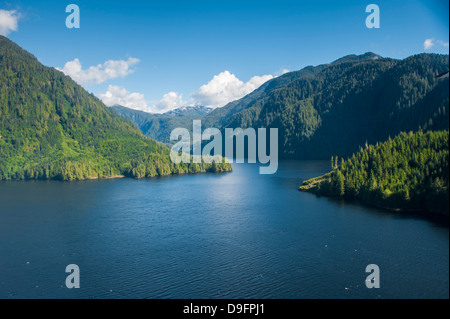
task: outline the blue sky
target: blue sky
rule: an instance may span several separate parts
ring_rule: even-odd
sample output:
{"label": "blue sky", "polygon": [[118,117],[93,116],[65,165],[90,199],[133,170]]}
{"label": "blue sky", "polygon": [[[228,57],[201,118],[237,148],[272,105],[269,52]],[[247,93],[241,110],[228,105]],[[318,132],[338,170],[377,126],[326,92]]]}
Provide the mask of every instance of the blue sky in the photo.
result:
{"label": "blue sky", "polygon": [[[392,58],[402,58],[422,52],[432,52],[448,54],[449,28],[448,1],[389,0],[351,1],[283,1],[233,1],[98,1],[75,0],[63,1],[0,1],[0,28],[8,37],[33,54],[44,64],[64,70],[87,89],[111,104],[121,102],[127,106],[148,111],[160,112],[185,104],[202,104],[216,107],[250,92],[265,81],[284,72],[297,70],[309,65],[316,65],[330,62],[348,54],[360,54],[369,51]],[[67,29],[65,22],[67,15],[64,8],[72,2],[80,7],[81,29]],[[371,3],[379,5],[381,28],[369,30],[364,23],[368,14],[364,9]],[[8,24],[5,13],[17,20],[17,26]]]}

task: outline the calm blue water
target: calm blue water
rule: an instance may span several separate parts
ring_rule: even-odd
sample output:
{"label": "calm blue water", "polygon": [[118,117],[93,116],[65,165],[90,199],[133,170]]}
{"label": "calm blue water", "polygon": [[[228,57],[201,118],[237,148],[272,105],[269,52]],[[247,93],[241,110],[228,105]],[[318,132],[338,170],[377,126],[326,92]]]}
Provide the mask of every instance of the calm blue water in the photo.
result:
{"label": "calm blue water", "polygon": [[[287,161],[281,163],[277,175],[258,175],[258,165],[235,164],[233,173],[196,175],[140,180],[126,179],[76,182],[0,182],[0,298],[449,298],[449,229],[416,217],[406,217],[353,203],[347,203],[296,191],[302,179],[314,177],[328,171],[329,162]],[[381,272],[381,289],[368,289],[365,285],[365,266],[377,263]],[[69,290],[65,286],[67,264],[77,264],[81,271],[81,288]]]}

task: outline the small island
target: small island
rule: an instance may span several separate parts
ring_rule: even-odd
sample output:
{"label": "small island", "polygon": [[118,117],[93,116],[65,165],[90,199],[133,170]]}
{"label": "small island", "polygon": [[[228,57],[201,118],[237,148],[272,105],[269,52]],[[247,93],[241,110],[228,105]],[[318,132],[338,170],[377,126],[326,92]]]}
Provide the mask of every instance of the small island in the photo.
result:
{"label": "small island", "polygon": [[322,176],[304,181],[298,190],[326,196],[350,199],[357,199],[364,203],[397,211],[417,211],[448,216],[449,206],[449,130],[444,131],[437,131],[401,133],[393,139],[374,145],[367,145],[350,158],[339,163],[337,158],[332,158],[331,163],[332,171]]}

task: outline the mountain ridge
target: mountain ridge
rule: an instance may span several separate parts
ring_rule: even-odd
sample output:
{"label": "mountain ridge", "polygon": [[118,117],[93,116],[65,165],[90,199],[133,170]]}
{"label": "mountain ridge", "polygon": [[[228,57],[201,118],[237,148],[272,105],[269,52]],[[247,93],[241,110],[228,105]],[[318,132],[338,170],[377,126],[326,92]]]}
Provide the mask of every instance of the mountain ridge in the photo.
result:
{"label": "mountain ridge", "polygon": [[[268,81],[249,94],[220,108],[215,109],[201,118],[203,128],[214,127],[224,130],[226,128],[279,128],[280,157],[302,159],[326,159],[334,155],[342,157],[349,156],[367,143],[381,142],[404,131],[435,130],[449,129],[448,115],[449,107],[448,78],[436,79],[437,75],[449,69],[448,55],[422,53],[402,59],[394,59],[380,56],[371,52],[358,55],[347,55],[330,63],[316,66],[308,66],[298,71],[290,72]],[[170,131],[170,125],[151,137],[167,142]],[[192,118],[185,118],[183,122],[177,122],[178,127],[184,127],[190,130],[192,126]],[[143,129],[158,131],[164,121],[148,125]]]}
{"label": "mountain ridge", "polygon": [[95,96],[87,92],[69,77],[54,68],[44,66],[31,54],[4,36],[0,37],[0,180],[45,179],[76,180],[122,176],[139,178],[206,171],[222,171],[231,169],[230,164],[173,164],[170,159],[170,150],[160,143],[145,137],[131,122],[117,115],[113,110],[108,108]]}
{"label": "mountain ridge", "polygon": [[436,80],[436,75],[448,68],[448,55],[428,54],[415,55],[402,60],[396,60],[388,58],[376,58],[371,54],[366,54],[365,59],[355,58],[342,60],[338,63],[308,67],[269,81],[247,96],[207,115],[203,119],[208,125],[222,128],[253,127],[279,128],[280,156],[286,158],[309,159],[328,158],[332,155],[349,156],[366,142],[373,143],[380,142],[403,131],[432,130],[448,129],[448,111],[449,107],[448,90],[448,79]]}
{"label": "mountain ridge", "polygon": [[178,108],[164,113],[150,113],[132,109],[119,105],[115,105],[110,108],[119,115],[133,122],[141,131],[144,135],[165,144],[169,146],[174,144],[174,141],[170,141],[170,134],[173,129],[180,127],[191,129],[193,120],[201,119],[214,110],[203,106],[191,106]]}
{"label": "mountain ridge", "polygon": [[174,116],[184,116],[201,117],[206,115],[212,111],[213,111],[213,108],[211,108],[203,106],[183,106],[164,113],[163,114],[163,115]]}

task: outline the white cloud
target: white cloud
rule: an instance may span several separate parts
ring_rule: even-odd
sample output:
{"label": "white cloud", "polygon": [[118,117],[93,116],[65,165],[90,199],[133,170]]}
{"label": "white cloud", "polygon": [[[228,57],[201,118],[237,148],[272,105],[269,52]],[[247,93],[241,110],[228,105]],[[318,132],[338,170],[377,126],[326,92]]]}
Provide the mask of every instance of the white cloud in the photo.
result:
{"label": "white cloud", "polygon": [[109,60],[104,63],[96,66],[92,66],[87,69],[83,70],[79,59],[75,59],[66,63],[63,69],[58,69],[80,84],[100,84],[112,79],[124,77],[134,72],[135,71],[130,68],[140,62],[140,60],[136,58],[131,57],[127,60]]}
{"label": "white cloud", "polygon": [[99,95],[100,99],[102,100],[104,104],[108,106],[119,105],[127,107],[133,109],[145,111],[150,112],[149,108],[143,94],[135,92],[131,92],[122,87],[113,85],[109,85],[107,92],[101,93]]}
{"label": "white cloud", "polygon": [[220,107],[225,105],[230,102],[241,98],[258,88],[264,83],[274,78],[273,75],[254,76],[249,81],[245,83],[237,78],[236,76],[228,71],[224,71],[219,74],[214,76],[207,84],[201,86],[199,90],[191,95],[196,105],[201,105],[211,107]]}
{"label": "white cloud", "polygon": [[4,10],[0,9],[0,35],[7,36],[10,32],[19,30],[18,29],[18,21],[20,17],[20,16],[15,10],[9,11]]}
{"label": "white cloud", "polygon": [[170,92],[166,94],[165,94],[161,100],[154,104],[154,107],[152,108],[154,112],[161,113],[169,111],[186,105],[188,102],[183,101],[182,96],[183,95],[176,92]]}
{"label": "white cloud", "polygon": [[448,50],[449,46],[449,42],[447,42],[440,40],[435,41],[434,39],[426,39],[424,42],[424,50],[429,50],[434,47],[437,46],[442,46],[447,48]]}
{"label": "white cloud", "polygon": [[188,103],[182,100],[182,95],[175,92],[170,92],[164,95],[161,100],[154,101],[149,104],[146,100],[143,94],[136,92],[131,92],[121,86],[109,85],[107,91],[99,94],[99,97],[106,106],[121,105],[132,109],[139,110],[151,113],[163,113],[185,105]]}
{"label": "white cloud", "polygon": [[[277,76],[271,75],[255,76],[245,83],[232,74],[227,70],[213,77],[207,84],[201,86],[195,93],[191,94],[189,101],[185,101],[182,94],[173,91],[165,94],[160,100],[155,100],[147,102],[143,94],[135,92],[131,92],[122,87],[109,84],[107,92],[100,93],[99,96],[103,103],[108,106],[119,105],[134,109],[152,113],[163,113],[183,106],[192,105],[201,105],[215,108],[223,106],[230,102],[241,98],[258,88],[266,82]],[[284,74],[290,71],[286,69],[282,69],[276,74]]]}
{"label": "white cloud", "polygon": [[285,68],[283,68],[275,74],[278,76],[280,76],[290,72],[291,71]]}
{"label": "white cloud", "polygon": [[446,42],[439,40],[438,39],[437,43],[442,46],[446,47],[448,50],[449,46],[449,42]]}
{"label": "white cloud", "polygon": [[426,39],[424,42],[424,50],[428,50],[432,48],[435,45],[434,40],[435,39]]}

